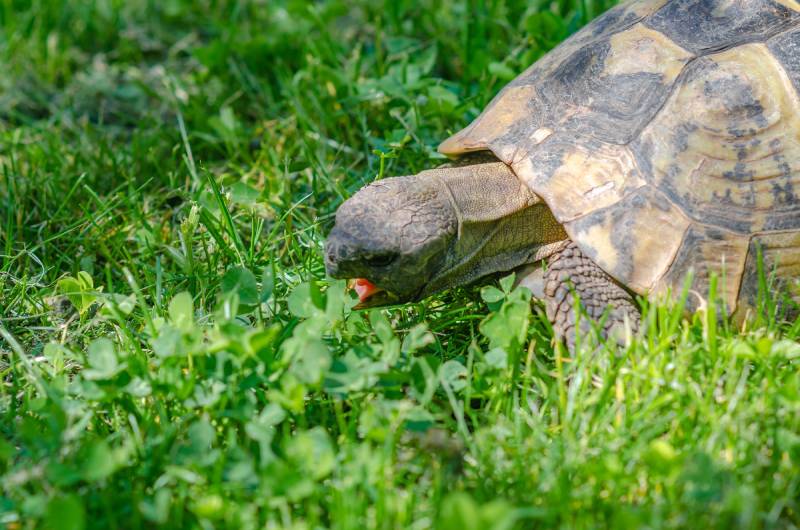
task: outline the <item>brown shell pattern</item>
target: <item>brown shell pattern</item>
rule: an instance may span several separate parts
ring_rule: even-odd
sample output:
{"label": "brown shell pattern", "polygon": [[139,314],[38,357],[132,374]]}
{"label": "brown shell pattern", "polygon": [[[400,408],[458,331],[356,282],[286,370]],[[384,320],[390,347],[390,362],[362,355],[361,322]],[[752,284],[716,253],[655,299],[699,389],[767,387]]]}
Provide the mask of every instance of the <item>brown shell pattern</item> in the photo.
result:
{"label": "brown shell pattern", "polygon": [[780,279],[800,278],[800,1],[791,0],[641,0],[613,8],[536,63],[501,91],[474,123],[441,144],[440,151],[449,155],[488,149],[513,168],[518,177],[546,201],[571,238],[610,275],[640,294],[680,292],[691,270],[695,291],[704,296],[711,272],[720,274],[719,290],[731,310],[753,305],[758,282],[753,277],[758,251]]}

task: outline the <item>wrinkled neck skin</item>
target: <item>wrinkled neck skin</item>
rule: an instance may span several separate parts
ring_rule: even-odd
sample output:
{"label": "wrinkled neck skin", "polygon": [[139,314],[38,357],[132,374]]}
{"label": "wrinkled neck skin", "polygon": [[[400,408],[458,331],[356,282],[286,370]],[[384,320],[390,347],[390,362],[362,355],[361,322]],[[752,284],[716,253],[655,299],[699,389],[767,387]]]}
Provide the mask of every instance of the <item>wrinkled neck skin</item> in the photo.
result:
{"label": "wrinkled neck skin", "polygon": [[325,256],[327,273],[332,277],[358,280],[368,289],[359,294],[361,308],[419,300],[439,291],[471,283],[485,276],[513,270],[523,265],[542,260],[561,248],[568,236],[544,202],[524,185],[506,164],[492,158],[470,156],[451,165],[425,171],[413,176],[387,178],[366,186],[342,204],[336,214],[336,222],[326,241]]}
{"label": "wrinkled neck skin", "polygon": [[451,241],[445,254],[444,265],[437,274],[428,281],[421,293],[420,299],[442,290],[471,283],[485,276],[501,272],[519,270],[529,277],[527,281],[535,295],[541,291],[535,281],[540,275],[535,268],[541,269],[541,261],[562,248],[568,237],[545,203],[528,189],[503,162],[495,161],[484,163],[441,168],[420,173],[419,178],[435,178],[448,197],[457,219],[457,234]]}

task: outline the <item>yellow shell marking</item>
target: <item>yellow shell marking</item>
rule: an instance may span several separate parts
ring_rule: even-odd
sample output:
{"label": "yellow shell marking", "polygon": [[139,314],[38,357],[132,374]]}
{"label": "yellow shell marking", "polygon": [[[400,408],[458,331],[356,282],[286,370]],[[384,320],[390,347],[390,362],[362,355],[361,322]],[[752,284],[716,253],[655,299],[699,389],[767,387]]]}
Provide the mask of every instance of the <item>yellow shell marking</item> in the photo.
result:
{"label": "yellow shell marking", "polygon": [[[796,231],[784,232],[754,235],[753,240],[761,245],[767,275],[774,271],[779,278],[800,278],[800,232]],[[758,256],[752,256],[754,260]]]}
{"label": "yellow shell marking", "polygon": [[763,228],[767,215],[782,208],[795,208],[794,201],[775,193],[776,186],[789,189],[800,184],[800,100],[784,70],[763,44],[748,44],[709,57],[705,70],[679,87],[656,118],[643,131],[641,139],[652,147],[651,166],[657,187],[670,187],[699,222],[704,222],[703,208],[716,208],[747,221],[739,231],[757,231]]}
{"label": "yellow shell marking", "polygon": [[663,84],[670,84],[675,80],[685,65],[693,56],[689,51],[685,50],[659,32],[640,24],[613,36],[610,40],[611,50],[605,61],[604,75],[615,75],[645,73],[652,73],[661,74]]}
{"label": "yellow shell marking", "polygon": [[627,13],[632,13],[638,16],[644,17],[653,13],[665,5],[670,0],[639,0],[641,1],[632,2],[626,9]]}
{"label": "yellow shell marking", "polygon": [[588,256],[613,277],[637,293],[648,294],[656,285],[663,272],[669,268],[684,241],[684,236],[691,223],[678,207],[668,201],[656,190],[649,186],[643,186],[609,208],[599,210],[563,225],[572,240],[577,242]]}
{"label": "yellow shell marking", "polygon": [[800,11],[800,2],[799,2],[795,0],[773,0],[776,2],[788,8],[796,11]]}
{"label": "yellow shell marking", "polygon": [[584,235],[584,239],[592,241],[592,248],[596,250],[598,257],[596,262],[606,271],[618,269],[620,259],[626,259],[628,257],[620,256],[611,238],[611,232],[606,226],[600,225],[593,225],[588,228]]}
{"label": "yellow shell marking", "polygon": [[[636,292],[645,293],[651,292],[656,284],[660,273],[668,268],[681,244],[684,233],[690,222],[677,208],[666,210],[651,206],[633,215],[628,222],[631,226],[627,228],[635,240],[630,249],[630,256],[625,257],[632,265],[632,271],[626,283],[628,287]],[[613,231],[614,227],[607,227],[604,229]]]}
{"label": "yellow shell marking", "polygon": [[[516,149],[521,138],[510,141],[497,141],[513,127],[528,122],[531,135],[538,126],[546,124],[536,124],[542,116],[531,116],[528,103],[536,97],[536,91],[533,87],[538,81],[552,74],[553,70],[577,51],[590,43],[598,41],[605,37],[593,33],[594,24],[589,24],[530,66],[509,85],[501,91],[475,121],[440,144],[439,151],[449,156],[454,156],[472,151],[491,150],[502,160],[510,164],[515,157]],[[666,4],[666,0],[641,0],[625,5],[621,5],[612,9],[622,11],[618,19],[623,20],[632,15],[639,19],[651,14]],[[577,113],[583,109],[576,109]],[[638,22],[633,27],[639,26]]]}
{"label": "yellow shell marking", "polygon": [[741,320],[756,306],[758,298],[758,252],[756,248],[760,246],[762,253],[765,274],[769,277],[774,273],[776,278],[789,282],[789,292],[796,302],[800,302],[800,290],[798,290],[798,278],[800,278],[800,232],[795,231],[753,235],[752,241],[746,263],[743,282],[738,296],[739,304],[734,316],[737,320]]}
{"label": "yellow shell marking", "polygon": [[[718,275],[718,294],[726,304],[729,311],[733,311],[737,305],[738,293],[748,251],[749,236],[737,234],[701,225],[695,224],[687,232],[680,250],[668,271],[656,284],[655,292],[662,293],[669,290],[676,296],[683,287],[688,273],[693,275],[691,289],[697,293],[707,293],[711,272]],[[697,300],[689,299],[690,307],[696,308]]]}
{"label": "yellow shell marking", "polygon": [[[446,155],[457,155],[472,151],[486,150],[490,142],[508,132],[511,126],[524,117],[520,114],[528,102],[535,97],[536,92],[533,86],[520,86],[516,87],[509,87],[502,91],[483,113],[471,125],[447,139],[439,145],[439,151]],[[502,159],[507,160],[506,156],[500,153],[494,153]]]}
{"label": "yellow shell marking", "polygon": [[[546,188],[551,199],[549,203],[556,217],[564,222],[568,222],[584,215],[589,212],[604,208],[617,202],[626,194],[644,185],[645,181],[640,176],[633,158],[627,147],[610,144],[605,144],[590,151],[579,144],[572,151],[564,156],[561,164],[547,181]],[[540,168],[534,167],[527,157],[520,161],[520,167],[513,166],[518,175],[523,175],[526,182],[530,179],[529,185],[539,177]]]}

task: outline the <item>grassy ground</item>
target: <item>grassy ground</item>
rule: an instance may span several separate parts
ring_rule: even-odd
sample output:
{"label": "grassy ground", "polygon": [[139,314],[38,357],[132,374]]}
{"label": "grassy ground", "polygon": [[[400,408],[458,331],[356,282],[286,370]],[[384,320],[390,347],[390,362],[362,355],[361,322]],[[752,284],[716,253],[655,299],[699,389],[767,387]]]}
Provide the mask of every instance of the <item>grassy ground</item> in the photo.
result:
{"label": "grassy ground", "polygon": [[800,353],[798,327],[765,318],[736,331],[709,312],[688,319],[674,306],[645,308],[651,331],[628,349],[567,358],[554,351],[547,323],[523,291],[510,292],[506,282],[451,292],[419,304],[367,313],[352,312],[342,284],[325,280],[320,249],[338,203],[380,174],[407,174],[437,164],[436,143],[471,120],[507,80],[608,6],[603,0],[411,1],[234,1],[4,0],[0,5],[0,523],[9,528],[445,528],[797,528],[800,524]]}

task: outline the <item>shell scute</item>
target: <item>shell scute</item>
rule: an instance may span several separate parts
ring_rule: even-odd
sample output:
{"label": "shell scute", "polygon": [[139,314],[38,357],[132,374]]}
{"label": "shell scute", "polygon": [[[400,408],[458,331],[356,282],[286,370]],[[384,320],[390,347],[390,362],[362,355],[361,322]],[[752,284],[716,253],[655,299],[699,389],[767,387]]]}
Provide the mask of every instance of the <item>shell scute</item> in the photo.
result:
{"label": "shell scute", "polygon": [[792,8],[791,4],[796,2],[780,2],[772,0],[723,1],[718,0],[673,0],[647,19],[645,24],[663,34],[681,46],[699,55],[722,50],[747,42],[764,41],[789,27],[800,19],[800,7]]}
{"label": "shell scute", "polygon": [[697,222],[744,234],[767,230],[800,228],[800,202],[794,188],[800,184],[800,100],[781,66],[762,44],[747,44],[734,49],[701,58],[690,65],[664,108],[631,146],[647,178]]}
{"label": "shell scute", "polygon": [[[609,11],[539,60],[499,93],[474,122],[439,145],[440,152],[452,156],[488,148],[509,164],[516,151],[536,146],[527,139],[542,127],[595,137],[614,143],[627,143],[662,104],[677,73],[692,58],[690,54],[659,34],[637,23],[662,5],[663,1],[623,5]],[[636,63],[649,65],[644,68],[633,68]]]}
{"label": "shell scute", "polygon": [[565,224],[566,231],[581,247],[585,254],[616,279],[636,292],[647,293],[655,289],[663,272],[667,270],[681,246],[685,234],[691,223],[681,210],[652,187],[646,186],[636,190],[611,207],[595,211],[574,221]]}
{"label": "shell scute", "polygon": [[[750,241],[740,289],[738,295],[742,309],[757,307],[759,296],[764,296],[770,293],[759,292],[759,267],[763,270],[767,281],[777,282],[779,285],[772,285],[772,291],[787,287],[787,283],[793,284],[788,286],[794,288],[792,294],[796,302],[800,298],[797,281],[800,276],[800,232],[796,231],[755,234]],[[763,260],[760,267],[759,259]],[[739,310],[740,316],[745,316]]]}
{"label": "shell scute", "polygon": [[704,298],[708,292],[712,273],[718,276],[717,292],[730,312],[736,307],[741,278],[748,253],[749,235],[738,234],[705,225],[693,223],[687,231],[676,255],[663,277],[659,279],[654,289],[658,294],[669,291],[673,294],[678,294],[686,283],[687,277],[691,277],[693,293],[687,299],[688,309],[695,310],[704,303]]}
{"label": "shell scute", "polygon": [[547,144],[512,163],[512,168],[532,190],[540,190],[542,198],[549,204],[555,216],[563,223],[567,223],[595,210],[613,205],[636,189],[646,184],[631,152],[626,146],[602,142],[591,138],[580,138],[564,133],[557,133]]}
{"label": "shell scute", "polygon": [[639,24],[631,28],[581,48],[556,67],[550,76],[537,85],[548,123],[556,123],[559,129],[617,144],[627,144],[658,110],[668,96],[670,87],[683,66],[692,58],[691,54],[665,39],[659,34]]}
{"label": "shell scute", "polygon": [[[800,229],[800,2],[796,0],[654,0],[633,2],[611,10],[537,62],[506,87],[471,125],[442,144],[440,151],[454,156],[471,150],[489,150],[512,167],[516,175],[547,203],[554,215],[583,252],[621,283],[641,294],[680,290],[690,270],[699,293],[706,292],[711,273],[724,274],[721,293],[731,310],[739,297],[751,291],[741,281],[751,272],[752,238],[758,239],[769,252],[790,252],[785,273],[800,273]],[[793,234],[775,240],[773,233]]]}

